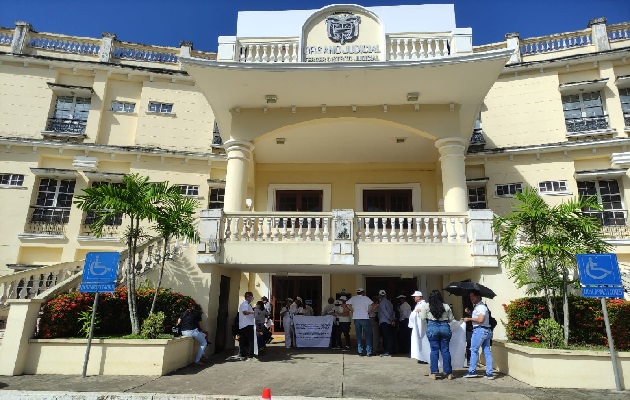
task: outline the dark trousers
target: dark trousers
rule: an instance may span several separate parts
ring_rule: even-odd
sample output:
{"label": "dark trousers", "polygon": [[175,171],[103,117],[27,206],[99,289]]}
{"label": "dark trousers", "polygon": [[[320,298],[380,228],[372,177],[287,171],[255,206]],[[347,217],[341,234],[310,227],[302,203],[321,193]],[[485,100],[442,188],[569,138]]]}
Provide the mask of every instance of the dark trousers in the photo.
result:
{"label": "dark trousers", "polygon": [[381,334],[383,341],[383,348],[385,353],[394,354],[395,350],[394,327],[389,323],[383,321],[380,325]]}
{"label": "dark trousers", "polygon": [[239,344],[240,349],[239,353],[241,357],[252,357],[254,354],[254,325],[249,325],[239,330],[239,337],[240,335]]}
{"label": "dark trousers", "polygon": [[398,340],[398,352],[402,354],[409,354],[411,345],[411,330],[408,326],[409,319],[406,319],[399,321]]}
{"label": "dark trousers", "polygon": [[339,322],[338,328],[337,331],[337,344],[341,347],[343,347],[341,337],[342,333],[343,334],[345,338],[347,347],[350,347],[350,322]]}
{"label": "dark trousers", "polygon": [[331,336],[330,347],[333,348],[339,346],[340,346],[337,336],[337,332],[339,329],[338,325],[334,324],[332,326]]}

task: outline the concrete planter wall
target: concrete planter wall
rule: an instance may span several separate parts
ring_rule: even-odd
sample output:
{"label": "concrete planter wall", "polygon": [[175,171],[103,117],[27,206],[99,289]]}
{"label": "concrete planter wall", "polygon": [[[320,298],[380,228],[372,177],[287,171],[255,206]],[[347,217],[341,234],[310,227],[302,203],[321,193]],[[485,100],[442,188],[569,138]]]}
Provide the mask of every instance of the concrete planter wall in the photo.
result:
{"label": "concrete planter wall", "polygon": [[[196,342],[190,336],[171,339],[103,339],[93,340],[90,355],[87,372],[88,375],[147,375],[161,376],[190,364],[193,360],[193,352]],[[29,344],[29,349],[24,368],[24,374],[45,374],[80,375],[82,370],[87,342],[85,339],[30,339]]]}
{"label": "concrete planter wall", "polygon": [[[603,351],[588,351],[541,349],[495,340],[492,347],[494,366],[501,372],[509,375],[516,379],[536,387],[553,388],[616,389],[615,384],[610,353]],[[618,361],[621,378],[622,387],[627,388],[630,383],[630,352],[618,352]]]}

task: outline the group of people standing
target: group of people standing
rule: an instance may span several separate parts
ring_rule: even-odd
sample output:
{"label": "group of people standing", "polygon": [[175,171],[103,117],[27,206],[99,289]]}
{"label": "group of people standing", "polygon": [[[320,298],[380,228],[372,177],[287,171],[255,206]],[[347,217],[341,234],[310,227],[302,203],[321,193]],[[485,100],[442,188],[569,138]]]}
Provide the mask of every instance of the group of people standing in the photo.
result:
{"label": "group of people standing", "polygon": [[[408,348],[410,356],[420,363],[430,363],[430,379],[437,379],[441,362],[445,377],[449,380],[453,379],[451,353],[451,339],[453,335],[450,323],[455,321],[451,307],[443,301],[440,291],[432,290],[427,303],[420,291],[415,291],[412,295],[416,304],[414,310],[406,303],[405,296],[399,296],[401,302],[397,318],[392,304],[384,290],[379,291],[379,298],[374,301],[364,295],[364,288],[358,288],[357,295],[348,300],[342,300],[342,306],[350,310],[355,326],[359,356],[375,356],[373,345],[373,333],[379,333],[383,340],[383,351],[380,356],[388,356],[392,354],[396,344],[394,336],[395,327],[398,326],[399,338],[404,337],[403,342],[409,346],[399,346],[399,352],[406,352]],[[461,321],[472,325],[472,333],[467,345],[466,359],[469,354],[467,378],[477,377],[476,371],[479,349],[483,350],[486,361],[486,378],[493,379],[493,363],[491,351],[492,329],[490,322],[490,313],[479,292],[474,290],[468,293],[474,309]],[[374,329],[371,320],[375,320],[375,314],[378,321],[378,329]],[[406,338],[407,332],[411,333],[409,339]],[[410,331],[401,328],[406,326]]]}
{"label": "group of people standing", "polygon": [[239,359],[244,360],[251,358],[258,354],[260,350],[264,349],[268,343],[272,341],[271,327],[273,323],[272,318],[272,306],[267,297],[264,296],[252,307],[254,299],[253,293],[248,291],[244,294],[244,298],[239,306],[238,315],[239,351]]}
{"label": "group of people standing", "polygon": [[314,316],[314,311],[310,304],[304,303],[301,297],[297,296],[294,302],[294,298],[287,298],[280,312],[280,315],[285,336],[285,344],[286,348],[296,347],[295,342],[295,335],[293,319],[296,315]]}

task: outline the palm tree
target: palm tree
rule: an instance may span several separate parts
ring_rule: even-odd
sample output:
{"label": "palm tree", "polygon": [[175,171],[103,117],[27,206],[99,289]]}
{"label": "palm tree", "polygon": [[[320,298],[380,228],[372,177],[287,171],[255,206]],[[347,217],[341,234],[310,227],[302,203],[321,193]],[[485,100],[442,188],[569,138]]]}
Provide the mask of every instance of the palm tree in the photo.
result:
{"label": "palm tree", "polygon": [[602,210],[595,197],[575,198],[553,207],[547,204],[533,188],[527,188],[521,193],[514,194],[517,202],[513,207],[513,211],[504,217],[497,217],[494,223],[495,229],[499,236],[499,245],[502,252],[501,261],[507,263],[509,276],[513,279],[518,287],[528,286],[527,295],[535,295],[542,292],[546,299],[550,317],[556,320],[552,298],[559,292],[562,294],[563,302],[565,345],[568,345],[569,329],[568,294],[570,286],[576,282],[577,273],[572,280],[570,272],[576,270],[575,254],[591,252],[607,252],[612,247],[603,240],[600,221],[583,212],[583,210]]}
{"label": "palm tree", "polygon": [[153,314],[155,307],[158,294],[161,287],[165,262],[168,256],[167,251],[168,242],[174,237],[187,240],[194,243],[199,242],[199,235],[193,224],[196,211],[199,206],[199,202],[183,195],[179,186],[173,185],[168,188],[162,202],[156,206],[157,212],[153,228],[163,238],[163,248],[158,281],[156,289],[149,314]]}
{"label": "palm tree", "polygon": [[126,217],[129,222],[124,235],[128,251],[128,260],[126,273],[128,293],[128,304],[132,330],[132,334],[140,334],[140,328],[137,309],[135,274],[137,242],[145,236],[140,223],[155,220],[157,214],[155,205],[161,201],[166,191],[166,185],[162,183],[149,183],[149,178],[134,174],[123,176],[122,184],[108,184],[84,189],[84,194],[78,196],[74,203],[83,211],[92,211],[95,215],[94,222],[89,226],[97,237],[102,236],[102,231],[108,220],[122,215]]}

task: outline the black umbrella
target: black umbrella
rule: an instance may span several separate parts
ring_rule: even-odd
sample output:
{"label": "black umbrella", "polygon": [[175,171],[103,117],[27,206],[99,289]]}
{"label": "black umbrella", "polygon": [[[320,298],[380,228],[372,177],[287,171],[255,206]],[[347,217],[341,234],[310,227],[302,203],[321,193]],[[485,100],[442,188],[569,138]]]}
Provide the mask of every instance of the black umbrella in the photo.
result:
{"label": "black umbrella", "polygon": [[463,296],[467,295],[471,290],[475,290],[479,291],[482,297],[493,299],[496,295],[491,289],[480,284],[475,282],[465,282],[452,282],[446,287],[443,289],[450,293],[459,296]]}

